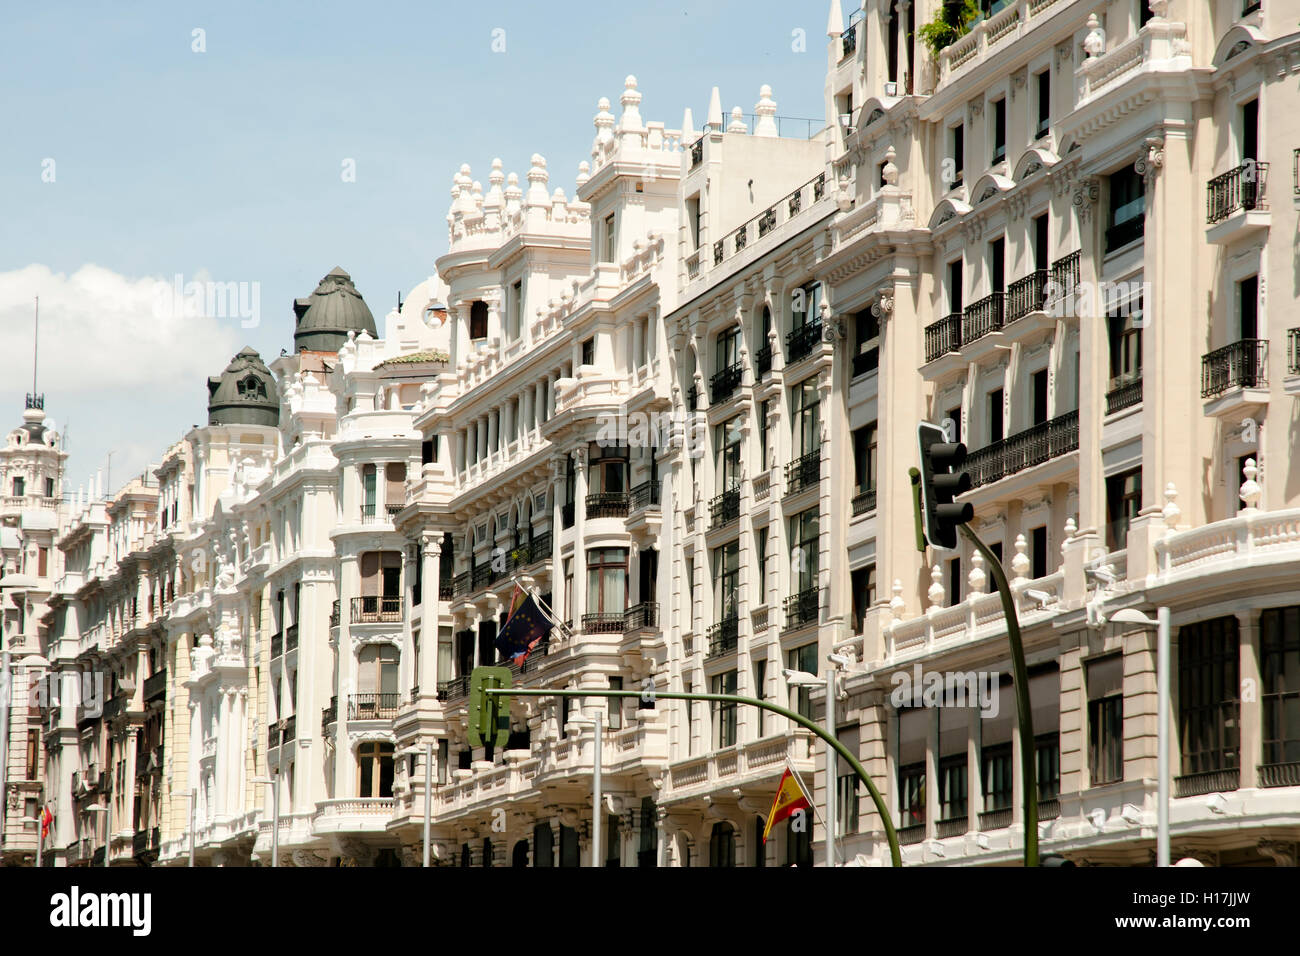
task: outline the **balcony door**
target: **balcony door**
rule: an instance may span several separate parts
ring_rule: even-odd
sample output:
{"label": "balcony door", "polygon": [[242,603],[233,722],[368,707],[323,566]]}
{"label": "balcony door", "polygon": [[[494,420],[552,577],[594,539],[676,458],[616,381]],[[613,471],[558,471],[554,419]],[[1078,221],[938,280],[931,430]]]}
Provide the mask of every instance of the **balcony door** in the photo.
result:
{"label": "balcony door", "polygon": [[795,456],[800,457],[820,452],[821,441],[817,386],[815,378],[810,378],[793,387],[791,395],[793,440]]}
{"label": "balcony door", "polygon": [[628,549],[623,548],[598,548],[588,550],[587,571],[588,575],[587,614],[622,614],[627,608]]}
{"label": "balcony door", "polygon": [[741,478],[742,416],[737,416],[716,426],[715,435],[717,474],[717,491],[721,493],[734,490],[739,487]]}
{"label": "balcony door", "polygon": [[719,334],[716,344],[716,359],[715,372],[721,372],[740,362],[740,328],[733,327]]}
{"label": "balcony door", "polygon": [[366,742],[358,746],[358,796],[364,798],[391,798],[394,775],[394,745],[390,743],[374,742]]}

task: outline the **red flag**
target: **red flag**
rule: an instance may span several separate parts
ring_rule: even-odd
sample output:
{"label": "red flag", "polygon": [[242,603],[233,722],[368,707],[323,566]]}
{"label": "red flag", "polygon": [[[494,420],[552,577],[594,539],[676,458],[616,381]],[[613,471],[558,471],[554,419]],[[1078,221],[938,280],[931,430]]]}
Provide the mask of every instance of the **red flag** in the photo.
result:
{"label": "red flag", "polygon": [[44,808],[41,820],[41,835],[43,839],[48,838],[53,816],[47,804]]}

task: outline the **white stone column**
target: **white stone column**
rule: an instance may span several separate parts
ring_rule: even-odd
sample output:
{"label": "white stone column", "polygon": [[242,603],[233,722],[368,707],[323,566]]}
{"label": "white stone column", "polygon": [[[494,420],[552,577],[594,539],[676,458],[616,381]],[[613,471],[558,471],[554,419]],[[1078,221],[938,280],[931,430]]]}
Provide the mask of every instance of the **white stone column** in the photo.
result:
{"label": "white stone column", "polygon": [[588,449],[585,445],[572,451],[575,470],[575,499],[574,503],[575,519],[574,551],[573,556],[574,572],[573,599],[574,605],[572,619],[575,632],[581,628],[582,616],[588,612],[586,605],[586,569],[585,536]]}
{"label": "white stone column", "polygon": [[422,563],[421,652],[416,679],[423,695],[434,694],[438,681],[451,679],[451,675],[437,674],[436,665],[439,648],[439,625],[441,606],[440,589],[442,540],[437,534],[425,534],[421,540],[422,552],[421,557]]}

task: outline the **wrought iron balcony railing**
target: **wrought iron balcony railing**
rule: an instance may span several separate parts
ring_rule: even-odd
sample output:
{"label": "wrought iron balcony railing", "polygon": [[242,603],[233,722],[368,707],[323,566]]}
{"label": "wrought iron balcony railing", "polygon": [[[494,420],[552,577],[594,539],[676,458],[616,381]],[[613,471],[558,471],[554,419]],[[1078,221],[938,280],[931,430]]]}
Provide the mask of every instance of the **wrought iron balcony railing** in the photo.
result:
{"label": "wrought iron balcony railing", "polygon": [[620,633],[626,630],[626,611],[583,614],[582,626],[585,633]]}
{"label": "wrought iron balcony railing", "polygon": [[842,51],[841,59],[845,59],[851,56],[855,53],[857,46],[857,24],[853,24],[846,29],[841,33]]}
{"label": "wrought iron balcony railing", "polygon": [[1239,787],[1240,771],[1237,767],[1178,776],[1174,778],[1174,796],[1179,798],[1236,791]]}
{"label": "wrought iron balcony railing", "polygon": [[766,344],[755,351],[755,375],[757,379],[761,379],[771,372],[772,364],[772,348],[770,344]]}
{"label": "wrought iron balcony railing", "polygon": [[710,378],[710,400],[712,404],[719,404],[733,395],[741,383],[743,368],[742,364],[738,362],[720,370]]}
{"label": "wrought iron balcony railing", "polygon": [[657,602],[645,601],[631,607],[627,610],[625,617],[625,630],[629,631],[641,629],[655,628],[659,626],[659,606]]}
{"label": "wrought iron balcony railing", "polygon": [[465,698],[468,694],[470,675],[464,675],[438,684],[437,699],[443,702],[450,702]]}
{"label": "wrought iron balcony railing", "polygon": [[1207,188],[1207,223],[1211,225],[1223,221],[1239,211],[1267,210],[1265,190],[1269,163],[1250,160],[1241,165],[1209,181]]}
{"label": "wrought iron balcony railing", "polygon": [[1288,340],[1287,367],[1288,374],[1300,374],[1300,328],[1293,328],[1288,330],[1287,336]]}
{"label": "wrought iron balcony railing", "polygon": [[691,168],[698,166],[702,161],[703,156],[704,136],[700,136],[695,142],[691,144],[690,150],[691,154]]}
{"label": "wrought iron balcony railing", "polygon": [[1217,397],[1235,388],[1262,388],[1268,386],[1267,373],[1268,341],[1263,339],[1243,339],[1204,355],[1202,361],[1202,398]]}
{"label": "wrought iron balcony railing", "polygon": [[794,495],[808,487],[817,484],[820,480],[821,449],[804,455],[787,464],[785,468],[786,496]]}
{"label": "wrought iron balcony railing", "polygon": [[329,624],[330,628],[339,626],[341,622],[341,604],[339,600],[332,601]]}
{"label": "wrought iron balcony railing", "polygon": [[337,701],[337,696],[332,696],[330,703],[322,712],[322,735],[326,735],[328,726],[337,721],[338,710]]}
{"label": "wrought iron balcony railing", "polygon": [[351,598],[351,623],[388,623],[401,622],[403,618],[403,602],[401,596],[362,596]]}
{"label": "wrought iron balcony railing", "polygon": [[819,615],[819,602],[820,592],[818,588],[812,587],[801,591],[785,599],[783,608],[784,612],[785,630],[792,630],[817,623]]}
{"label": "wrought iron balcony railing", "polygon": [[1071,295],[1080,283],[1080,268],[1081,250],[1076,250],[1053,262],[1049,274],[1051,301],[1056,302],[1060,297]]}
{"label": "wrought iron balcony railing", "polygon": [[1074,410],[977,450],[968,455],[966,469],[971,476],[973,488],[988,484],[1078,449],[1079,436],[1078,411]]}
{"label": "wrought iron balcony railing", "polygon": [[455,576],[452,581],[453,596],[459,596],[469,593],[471,589],[471,575],[469,571],[465,571]]}
{"label": "wrought iron balcony railing", "polygon": [[1048,274],[1047,269],[1038,269],[1011,284],[1007,290],[1005,323],[1009,324],[1035,311],[1043,311],[1046,301]]}
{"label": "wrought iron balcony railing", "polygon": [[901,827],[898,828],[897,833],[898,840],[900,845],[914,845],[923,841],[925,837],[925,832],[926,828],[924,823],[920,823]]}
{"label": "wrought iron balcony railing", "polygon": [[1002,328],[1004,315],[1005,292],[994,292],[965,308],[962,325],[961,340],[963,346]]}
{"label": "wrought iron balcony railing", "polygon": [[948,353],[959,351],[962,345],[962,329],[963,315],[959,311],[947,315],[924,329],[926,362],[931,362]]}
{"label": "wrought iron balcony railing", "polygon": [[738,643],[738,617],[729,617],[709,627],[707,631],[708,648],[706,659],[718,657],[736,650]]}
{"label": "wrought iron balcony railing", "polygon": [[586,495],[586,517],[591,518],[626,517],[628,513],[629,503],[629,496],[627,492],[620,492],[614,493],[605,492]]}
{"label": "wrought iron balcony railing", "polygon": [[400,695],[394,691],[390,693],[362,693],[350,695],[348,712],[349,720],[381,720],[394,718],[397,713]]}
{"label": "wrought iron balcony railing", "polygon": [[740,491],[738,487],[716,496],[710,501],[710,530],[718,528],[738,519],[740,510]]}
{"label": "wrought iron balcony railing", "polygon": [[1107,409],[1108,414],[1114,413],[1126,408],[1141,404],[1143,397],[1142,379],[1140,377],[1120,384],[1111,389],[1106,395]]}
{"label": "wrought iron balcony railing", "polygon": [[283,656],[283,632],[281,631],[273,634],[271,638],[271,659],[276,660]]}
{"label": "wrought iron balcony railing", "polygon": [[295,740],[296,734],[296,715],[291,714],[283,719],[282,744]]}
{"label": "wrought iron balcony railing", "polygon": [[444,578],[439,582],[438,599],[444,601],[451,600],[455,595],[455,586],[453,578]]}
{"label": "wrought iron balcony railing", "polygon": [[285,629],[285,636],[284,648],[286,654],[298,648],[299,630],[299,626],[296,622]]}
{"label": "wrought iron balcony railing", "polygon": [[1011,807],[1001,809],[981,812],[978,816],[978,827],[980,831],[987,831],[1006,828],[1011,825],[1012,815]]}
{"label": "wrought iron balcony railing", "polygon": [[686,404],[688,411],[695,412],[698,408],[698,386],[692,385],[686,390]]}
{"label": "wrought iron balcony railing", "polygon": [[786,337],[786,350],[787,362],[791,364],[801,360],[811,354],[822,336],[822,324],[819,318],[792,330]]}
{"label": "wrought iron balcony railing", "polygon": [[876,503],[877,493],[875,488],[870,488],[857,493],[852,500],[852,514],[855,516],[876,510]]}
{"label": "wrought iron balcony railing", "polygon": [[1300,786],[1300,762],[1292,762],[1288,763],[1260,764],[1259,769],[1260,786],[1266,788],[1288,786]]}
{"label": "wrought iron balcony railing", "polygon": [[647,481],[634,486],[629,493],[629,508],[631,514],[643,509],[660,506],[660,485],[658,481]]}

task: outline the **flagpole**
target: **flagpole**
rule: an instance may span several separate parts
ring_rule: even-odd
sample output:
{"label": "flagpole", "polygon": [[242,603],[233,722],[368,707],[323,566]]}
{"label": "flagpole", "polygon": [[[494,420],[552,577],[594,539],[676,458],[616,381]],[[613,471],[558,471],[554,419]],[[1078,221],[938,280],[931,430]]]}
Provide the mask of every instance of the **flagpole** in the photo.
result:
{"label": "flagpole", "polygon": [[827,824],[825,820],[817,809],[813,796],[813,792],[807,788],[801,776],[787,754],[785,762],[786,766],[789,770],[807,799],[817,819],[825,829]]}

